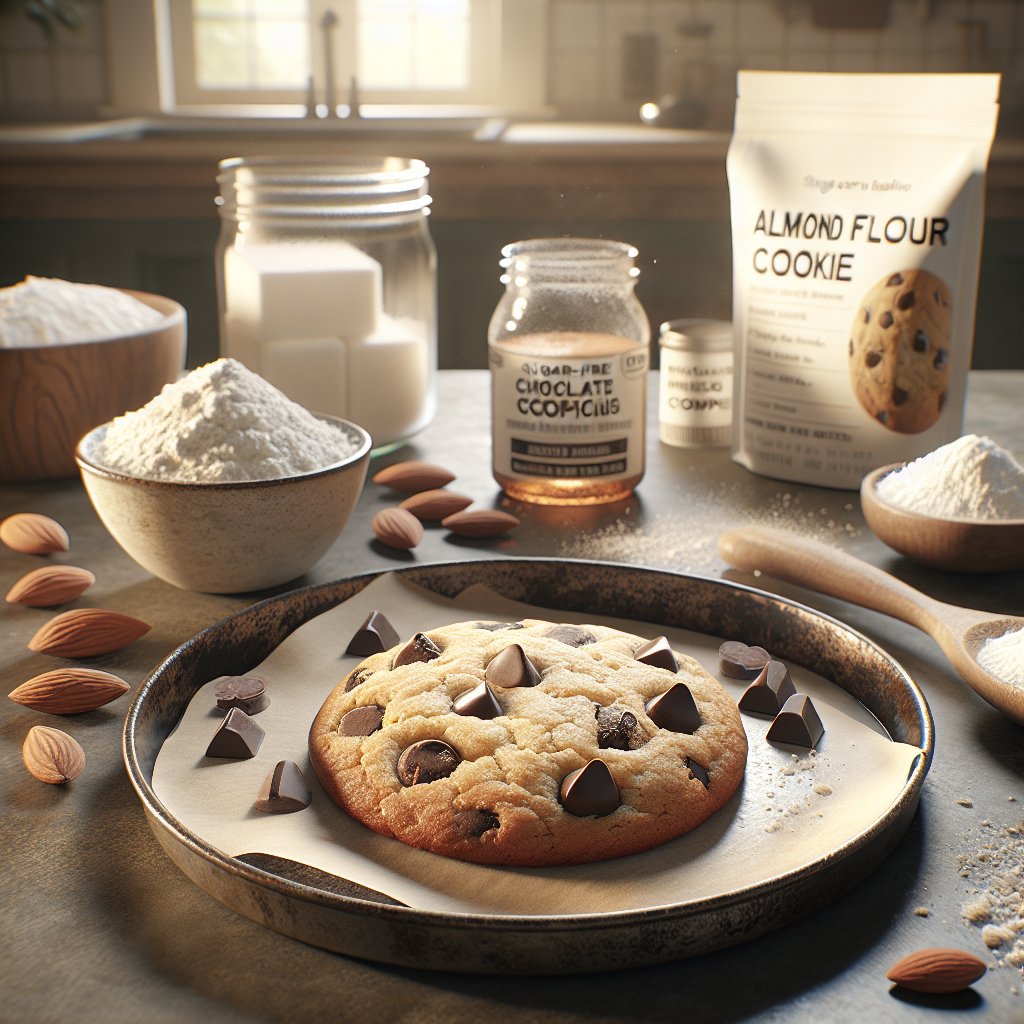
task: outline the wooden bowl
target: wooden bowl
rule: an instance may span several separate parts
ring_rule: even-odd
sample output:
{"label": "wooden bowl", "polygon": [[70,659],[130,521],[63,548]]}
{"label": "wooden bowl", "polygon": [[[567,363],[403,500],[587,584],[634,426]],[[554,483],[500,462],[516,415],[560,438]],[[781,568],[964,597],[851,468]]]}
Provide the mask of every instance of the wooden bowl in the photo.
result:
{"label": "wooden bowl", "polygon": [[1024,519],[1004,520],[982,520],[959,518],[938,518],[906,510],[885,502],[878,495],[876,487],[881,478],[905,465],[898,463],[878,468],[863,479],[860,492],[862,509],[867,525],[877,537],[894,550],[919,563],[942,570],[971,573],[1007,572],[1024,569]]}
{"label": "wooden bowl", "polygon": [[153,294],[125,290],[128,294],[165,315],[152,328],[119,337],[76,343],[0,348],[0,482],[21,482],[57,479],[78,475],[74,449],[78,441],[94,427],[147,403],[167,384],[177,380],[184,368],[186,348],[186,312],[175,300]]}

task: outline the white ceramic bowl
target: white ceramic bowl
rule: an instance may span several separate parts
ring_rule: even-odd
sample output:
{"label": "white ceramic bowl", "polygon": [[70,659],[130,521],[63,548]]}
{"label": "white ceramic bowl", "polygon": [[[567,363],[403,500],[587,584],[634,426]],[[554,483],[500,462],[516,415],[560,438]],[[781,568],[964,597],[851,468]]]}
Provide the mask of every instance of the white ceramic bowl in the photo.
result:
{"label": "white ceramic bowl", "polygon": [[320,416],[338,426],[357,446],[355,453],[323,469],[288,478],[226,483],[186,483],[133,477],[104,467],[93,456],[109,424],[101,425],[82,438],[75,453],[85,488],[101,521],[125,552],[150,573],[182,589],[211,593],[235,593],[266,589],[296,579],[315,565],[342,532],[361,493],[370,456],[371,436],[360,426],[334,417]]}
{"label": "white ceramic bowl", "polygon": [[87,431],[127,411],[141,407],[161,391],[162,387],[177,380],[186,363],[186,312],[175,300],[149,293],[125,292],[164,315],[162,319],[145,330],[121,336],[74,343],[0,348],[0,481],[34,481],[75,476],[75,445]]}

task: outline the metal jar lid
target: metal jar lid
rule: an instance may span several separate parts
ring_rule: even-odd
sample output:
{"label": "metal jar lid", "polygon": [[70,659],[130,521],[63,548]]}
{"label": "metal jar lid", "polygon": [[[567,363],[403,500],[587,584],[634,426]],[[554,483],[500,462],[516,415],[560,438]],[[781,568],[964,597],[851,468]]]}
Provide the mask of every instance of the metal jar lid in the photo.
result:
{"label": "metal jar lid", "polygon": [[721,352],[730,351],[733,346],[733,326],[731,322],[707,319],[677,319],[664,322],[660,325],[659,344],[667,348],[695,352]]}

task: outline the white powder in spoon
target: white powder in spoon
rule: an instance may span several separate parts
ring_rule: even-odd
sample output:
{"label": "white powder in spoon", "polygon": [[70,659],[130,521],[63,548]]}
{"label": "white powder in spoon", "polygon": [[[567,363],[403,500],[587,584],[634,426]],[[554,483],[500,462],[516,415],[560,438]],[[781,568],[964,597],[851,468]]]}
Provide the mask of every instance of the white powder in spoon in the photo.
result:
{"label": "white powder in spoon", "polygon": [[100,465],[132,476],[181,482],[229,482],[281,478],[322,469],[356,453],[357,441],[331,423],[318,419],[235,359],[221,359],[196,369],[181,380],[168,386],[144,407],[114,419],[91,456]]}
{"label": "white powder in spoon", "polygon": [[1024,518],[1024,469],[1011,454],[989,438],[968,434],[883,477],[877,484],[877,495],[885,502],[906,510],[935,517],[991,520]]}
{"label": "white powder in spoon", "polygon": [[977,660],[980,665],[995,677],[1011,685],[1024,687],[1024,627],[1007,632],[998,637],[987,638],[978,651]]}

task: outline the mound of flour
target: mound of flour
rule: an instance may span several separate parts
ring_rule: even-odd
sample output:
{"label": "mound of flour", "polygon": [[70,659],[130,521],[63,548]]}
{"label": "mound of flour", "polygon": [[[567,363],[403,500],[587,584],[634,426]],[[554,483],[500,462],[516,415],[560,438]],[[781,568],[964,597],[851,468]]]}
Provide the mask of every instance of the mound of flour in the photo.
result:
{"label": "mound of flour", "polygon": [[128,335],[152,326],[163,318],[163,314],[117,289],[97,285],[79,284],[57,279],[28,276],[23,282],[0,290],[0,347],[23,347],[84,341]]}
{"label": "mound of flour", "polygon": [[196,369],[176,383],[165,386],[162,392],[146,405],[113,420],[91,457],[102,466],[133,476],[181,482],[231,482],[280,478],[322,469],[352,455],[358,449],[354,439],[330,423],[320,420],[235,359],[221,359]]}

